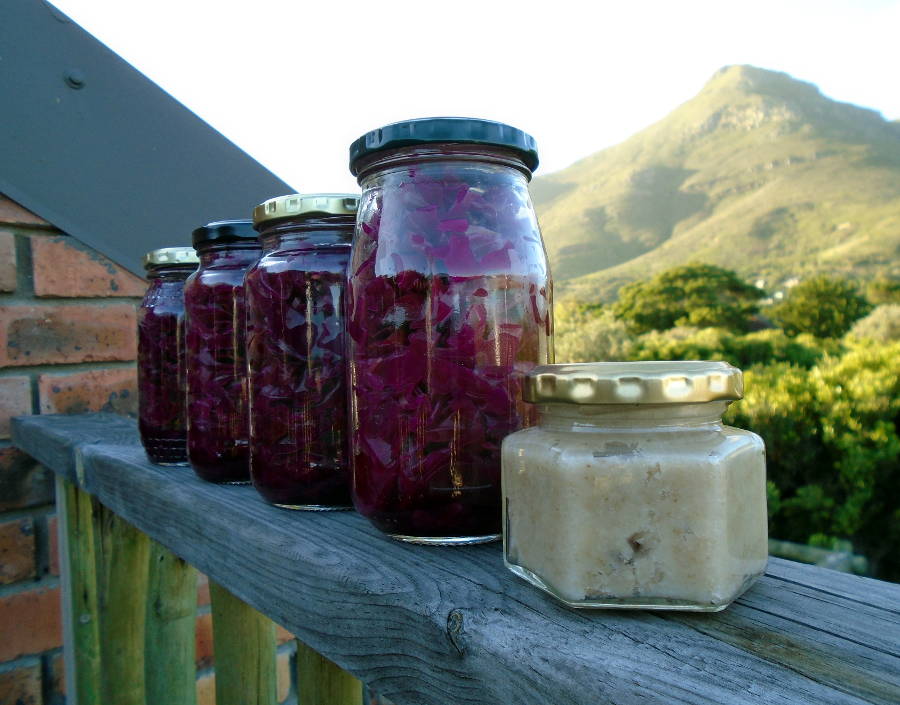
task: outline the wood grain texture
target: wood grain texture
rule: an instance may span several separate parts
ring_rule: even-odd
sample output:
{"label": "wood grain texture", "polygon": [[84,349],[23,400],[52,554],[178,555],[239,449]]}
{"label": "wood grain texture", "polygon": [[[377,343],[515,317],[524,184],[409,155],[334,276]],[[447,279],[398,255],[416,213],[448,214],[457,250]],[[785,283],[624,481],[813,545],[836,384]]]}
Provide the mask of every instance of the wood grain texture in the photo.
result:
{"label": "wood grain texture", "polygon": [[[504,569],[498,545],[446,548],[412,546],[389,540],[354,513],[286,512],[265,504],[251,487],[221,487],[199,481],[190,470],[152,467],[136,445],[95,443],[82,449],[85,487],[111,509],[223,585],[235,595],[295,633],[300,640],[400,705],[526,703],[530,705],[664,704],[829,703],[896,703],[900,688],[900,587],[773,559],[768,574],[734,605],[718,615],[569,610]],[[16,428],[16,440],[27,450],[44,442],[43,425],[75,447],[82,422],[80,418],[31,419]]]}
{"label": "wood grain texture", "polygon": [[215,690],[216,694],[216,705],[276,705],[276,662],[275,627],[272,621],[233,595],[230,591],[211,579],[209,585],[210,589],[216,674]]}
{"label": "wood grain texture", "polygon": [[196,705],[195,624],[197,605],[197,570],[157,542],[151,542],[149,562],[149,581],[146,617],[145,662],[146,703],[163,703],[167,705]]}
{"label": "wood grain texture", "polygon": [[[28,453],[41,463],[75,484],[80,486],[81,449],[94,443],[134,445],[140,446],[135,420],[112,413],[100,413],[75,416],[57,415],[26,416],[13,419],[11,423],[13,442],[21,448],[29,448]],[[76,429],[72,429],[68,422],[77,419]]]}
{"label": "wood grain texture", "polygon": [[93,518],[96,500],[59,475],[56,482],[57,511],[60,518],[58,524],[63,586],[63,608],[66,678],[73,701],[79,705],[98,705],[101,701],[101,667],[97,567]]}
{"label": "wood grain texture", "polygon": [[102,702],[106,705],[145,705],[145,633],[150,539],[147,534],[137,529],[120,515],[99,503],[94,504],[94,527],[98,566]]}
{"label": "wood grain texture", "polygon": [[297,639],[296,644],[298,705],[362,705],[362,683],[347,672]]}

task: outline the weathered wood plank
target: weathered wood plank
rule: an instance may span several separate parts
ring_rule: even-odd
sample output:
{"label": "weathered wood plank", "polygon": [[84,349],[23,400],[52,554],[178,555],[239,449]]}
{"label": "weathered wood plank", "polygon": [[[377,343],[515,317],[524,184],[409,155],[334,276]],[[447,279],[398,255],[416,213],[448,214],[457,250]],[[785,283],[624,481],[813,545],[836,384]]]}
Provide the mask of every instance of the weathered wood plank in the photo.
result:
{"label": "weathered wood plank", "polygon": [[299,705],[362,705],[362,683],[357,679],[320,654],[297,639],[297,685]]}
{"label": "weathered wood plank", "polygon": [[95,542],[98,564],[102,698],[104,705],[145,705],[145,664],[144,660],[146,609],[148,591],[149,541],[147,534],[137,529],[120,516],[101,504],[94,503]]}
{"label": "weathered wood plank", "polygon": [[157,703],[169,705],[194,705],[196,701],[195,626],[197,603],[197,570],[157,542],[150,542],[149,581],[146,620],[145,659],[146,702],[151,705]]}
{"label": "weathered wood plank", "polygon": [[95,500],[87,493],[80,490],[59,474],[56,479],[56,489],[60,554],[61,561],[65,647],[66,681],[77,705],[98,705],[101,701],[101,671],[97,567],[93,519]]}
{"label": "weathered wood plank", "polygon": [[228,590],[210,579],[210,589],[216,674],[215,688],[217,705],[276,705],[275,623],[236,597]]}
{"label": "weathered wood plank", "polygon": [[[447,549],[411,546],[385,539],[363,519],[351,513],[308,514],[284,512],[264,504],[250,487],[217,487],[197,480],[192,472],[151,467],[137,447],[95,445],[83,449],[85,486],[108,506],[295,634],[311,647],[401,705],[507,703],[586,705],[640,703],[895,703],[900,687],[900,626],[895,608],[900,600],[900,586],[773,560],[771,571],[734,606],[716,615],[569,611],[504,570],[498,545]],[[41,422],[53,425],[58,435],[78,435],[77,421],[39,420],[26,435],[39,443]]]}
{"label": "weathered wood plank", "polygon": [[[76,416],[56,415],[41,415],[42,424],[31,423],[39,417],[23,417],[15,420],[13,424],[14,443],[23,448],[28,448],[29,455],[78,486],[80,470],[80,449],[93,443],[135,445],[140,445],[135,420],[111,413],[101,413]],[[77,418],[77,431],[67,422]],[[54,423],[57,418],[61,423]]]}

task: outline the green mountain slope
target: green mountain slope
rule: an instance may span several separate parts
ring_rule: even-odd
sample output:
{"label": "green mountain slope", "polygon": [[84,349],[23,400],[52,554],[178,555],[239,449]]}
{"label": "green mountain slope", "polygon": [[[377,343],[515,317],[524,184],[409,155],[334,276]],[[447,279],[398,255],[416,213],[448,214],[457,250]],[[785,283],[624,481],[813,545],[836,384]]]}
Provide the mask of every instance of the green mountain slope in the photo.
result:
{"label": "green mountain slope", "polygon": [[777,288],[785,280],[818,272],[864,277],[900,272],[900,127],[870,110],[833,101],[821,95],[816,87],[783,74],[747,66],[733,66],[720,69],[699,94],[659,122],[620,144],[591,156],[558,173],[535,179],[532,190],[559,292],[587,300],[610,300],[621,285],[681,263],[700,261],[732,268],[750,280],[764,279],[767,288]]}

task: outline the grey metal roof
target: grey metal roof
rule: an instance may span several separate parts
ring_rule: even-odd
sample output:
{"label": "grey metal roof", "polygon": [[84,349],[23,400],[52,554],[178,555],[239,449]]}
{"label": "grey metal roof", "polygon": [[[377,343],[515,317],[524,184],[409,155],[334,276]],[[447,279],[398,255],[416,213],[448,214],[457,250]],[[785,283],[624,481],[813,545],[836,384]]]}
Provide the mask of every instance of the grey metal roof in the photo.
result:
{"label": "grey metal roof", "polygon": [[[143,273],[139,257],[152,248],[190,244],[191,229],[213,220],[249,217],[253,206],[267,198],[295,191],[51,5],[39,0],[1,0],[0,5],[0,191],[133,272]],[[228,95],[222,100],[239,101],[242,96]]]}

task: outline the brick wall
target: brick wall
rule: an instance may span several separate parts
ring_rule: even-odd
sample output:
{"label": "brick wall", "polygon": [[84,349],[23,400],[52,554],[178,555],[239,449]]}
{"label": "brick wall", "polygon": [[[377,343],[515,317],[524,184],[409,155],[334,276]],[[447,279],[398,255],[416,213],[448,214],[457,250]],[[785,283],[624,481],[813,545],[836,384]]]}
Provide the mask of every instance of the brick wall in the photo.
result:
{"label": "brick wall", "polygon": [[[136,372],[136,309],[145,290],[145,282],[0,194],[0,634],[0,705],[62,705],[65,701],[59,578],[53,474],[9,443],[9,420],[12,416],[41,413],[79,413],[100,410],[132,415],[137,411]],[[214,666],[208,585],[201,575],[196,640],[198,676],[198,705],[214,705]],[[296,698],[292,682],[294,645],[290,633],[278,628],[278,701],[290,702]]]}
{"label": "brick wall", "polygon": [[9,442],[9,420],[12,416],[36,413],[75,413],[102,409],[130,415],[136,412],[135,355],[135,311],[145,287],[144,281],[55,229],[52,225],[0,194],[0,621],[3,637],[0,641],[0,705],[58,705],[64,702],[59,569],[52,474]]}

